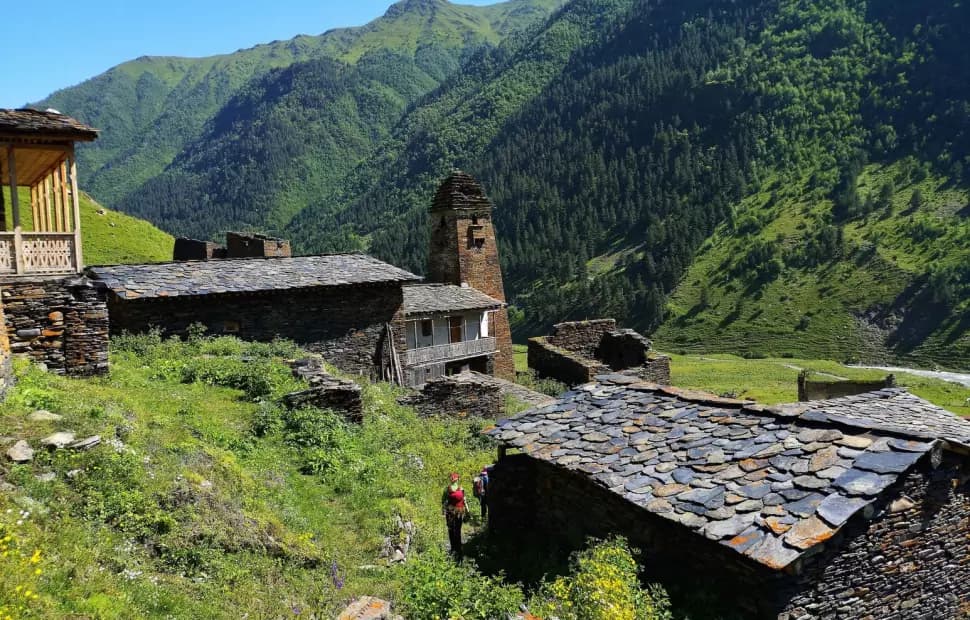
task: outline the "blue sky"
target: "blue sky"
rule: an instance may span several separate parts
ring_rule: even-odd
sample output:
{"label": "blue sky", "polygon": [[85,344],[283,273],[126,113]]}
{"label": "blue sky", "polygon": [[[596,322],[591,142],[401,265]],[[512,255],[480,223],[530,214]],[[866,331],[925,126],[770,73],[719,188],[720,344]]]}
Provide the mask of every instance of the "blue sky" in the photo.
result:
{"label": "blue sky", "polygon": [[[335,27],[361,25],[381,15],[393,1],[389,0],[70,0],[57,0],[52,3],[41,3],[13,12],[11,21],[5,20],[0,40],[0,107],[18,107],[43,98],[55,90],[79,83],[127,60],[146,55],[204,56],[229,52],[278,39],[287,39],[300,34],[316,35]],[[461,0],[461,4],[492,4],[496,0]]]}

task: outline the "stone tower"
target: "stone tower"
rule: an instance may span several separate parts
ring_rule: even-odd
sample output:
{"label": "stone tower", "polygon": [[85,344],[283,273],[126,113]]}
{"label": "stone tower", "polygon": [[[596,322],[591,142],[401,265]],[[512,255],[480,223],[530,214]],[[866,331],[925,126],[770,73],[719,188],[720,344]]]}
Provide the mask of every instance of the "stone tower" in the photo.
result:
{"label": "stone tower", "polygon": [[[465,284],[501,301],[506,302],[497,244],[492,221],[493,206],[481,186],[472,176],[455,170],[441,185],[437,191],[430,211],[431,237],[427,277],[430,282],[458,285]],[[495,375],[513,380],[515,375],[510,327],[507,312],[504,308],[491,314],[490,332],[496,339],[499,352],[495,357]]]}

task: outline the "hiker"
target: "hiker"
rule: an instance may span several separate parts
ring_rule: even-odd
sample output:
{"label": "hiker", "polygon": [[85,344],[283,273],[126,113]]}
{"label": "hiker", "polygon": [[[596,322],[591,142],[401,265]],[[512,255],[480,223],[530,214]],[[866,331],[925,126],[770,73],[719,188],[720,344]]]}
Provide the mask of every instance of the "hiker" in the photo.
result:
{"label": "hiker", "polygon": [[487,522],[487,514],[488,510],[487,499],[487,493],[489,481],[489,476],[488,467],[484,466],[479,474],[473,480],[473,491],[474,495],[479,501],[481,509],[481,521],[483,525]]}
{"label": "hiker", "polygon": [[450,478],[450,484],[445,490],[442,500],[442,508],[446,521],[452,553],[457,557],[461,557],[462,547],[461,526],[467,514],[465,502],[465,493],[459,483],[460,477],[458,473],[451,473]]}

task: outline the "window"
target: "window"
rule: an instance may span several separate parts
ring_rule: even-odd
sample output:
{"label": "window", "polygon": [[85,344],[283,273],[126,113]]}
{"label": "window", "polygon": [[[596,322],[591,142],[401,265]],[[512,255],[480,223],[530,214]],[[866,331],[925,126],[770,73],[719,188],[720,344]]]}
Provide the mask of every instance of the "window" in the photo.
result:
{"label": "window", "polygon": [[223,333],[232,334],[239,334],[241,327],[239,321],[225,320],[223,327]]}
{"label": "window", "polygon": [[433,334],[433,320],[422,320],[421,323],[421,334],[423,338],[431,338]]}

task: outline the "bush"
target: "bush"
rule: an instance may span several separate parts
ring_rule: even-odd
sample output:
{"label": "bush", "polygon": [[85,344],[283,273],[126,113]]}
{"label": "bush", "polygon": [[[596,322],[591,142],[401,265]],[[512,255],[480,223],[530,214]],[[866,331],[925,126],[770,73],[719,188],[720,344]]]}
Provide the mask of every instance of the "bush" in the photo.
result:
{"label": "bush", "polygon": [[241,390],[252,399],[268,396],[277,391],[284,391],[289,387],[295,387],[295,382],[285,367],[262,360],[247,361],[235,358],[211,357],[191,360],[182,367],[180,380],[184,383],[198,382]]}
{"label": "bush", "polygon": [[638,575],[638,567],[625,540],[621,538],[616,538],[595,545],[575,555],[572,561],[572,570],[570,575],[545,584],[535,598],[531,607],[532,612],[542,617],[556,616],[562,620],[664,620],[672,618],[668,597],[662,589],[656,586],[642,587]]}
{"label": "bush", "polygon": [[494,577],[481,575],[473,563],[454,564],[442,551],[435,549],[404,565],[400,611],[411,620],[491,620],[504,617],[517,611],[524,597],[522,590],[518,585],[509,585],[504,583],[501,575]]}

